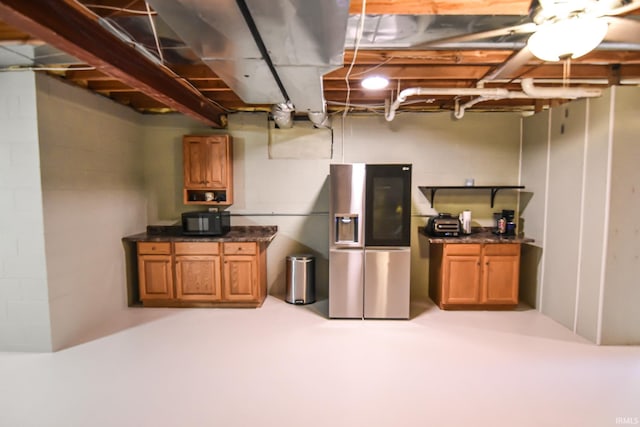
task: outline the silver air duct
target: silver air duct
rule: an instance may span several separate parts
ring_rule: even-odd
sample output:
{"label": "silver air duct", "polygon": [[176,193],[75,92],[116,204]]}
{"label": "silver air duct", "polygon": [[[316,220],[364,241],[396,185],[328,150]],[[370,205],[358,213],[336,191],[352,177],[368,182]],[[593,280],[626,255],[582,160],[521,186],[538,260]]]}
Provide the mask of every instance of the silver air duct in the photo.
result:
{"label": "silver air duct", "polygon": [[294,109],[291,103],[282,103],[278,104],[274,104],[271,109],[271,114],[276,125],[281,129],[287,129],[292,127],[293,123],[293,117]]}

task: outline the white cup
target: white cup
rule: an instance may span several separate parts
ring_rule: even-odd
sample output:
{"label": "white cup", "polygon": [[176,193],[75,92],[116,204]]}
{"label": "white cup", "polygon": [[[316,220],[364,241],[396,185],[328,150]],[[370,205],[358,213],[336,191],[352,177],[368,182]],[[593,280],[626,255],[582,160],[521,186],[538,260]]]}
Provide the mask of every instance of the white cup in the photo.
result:
{"label": "white cup", "polygon": [[461,212],[459,216],[460,221],[462,226],[462,230],[464,234],[470,234],[471,232],[471,211],[467,210],[466,210],[462,212]]}
{"label": "white cup", "polygon": [[214,199],[214,193],[212,192],[205,192],[205,200],[208,201],[213,201]]}

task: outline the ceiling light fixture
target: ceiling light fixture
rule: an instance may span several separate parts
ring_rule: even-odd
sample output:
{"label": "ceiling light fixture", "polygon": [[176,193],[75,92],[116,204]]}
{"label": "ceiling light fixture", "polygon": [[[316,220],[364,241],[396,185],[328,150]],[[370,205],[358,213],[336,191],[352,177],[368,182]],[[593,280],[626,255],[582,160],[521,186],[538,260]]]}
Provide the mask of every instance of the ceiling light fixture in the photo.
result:
{"label": "ceiling light fixture", "polygon": [[530,51],[538,58],[545,61],[558,61],[568,58],[576,59],[592,51],[603,41],[608,29],[608,22],[603,19],[586,17],[582,16],[543,24],[528,40],[527,44]]}
{"label": "ceiling light fixture", "polygon": [[371,90],[378,90],[387,87],[389,81],[385,77],[379,76],[370,76],[363,79],[361,84],[363,88]]}

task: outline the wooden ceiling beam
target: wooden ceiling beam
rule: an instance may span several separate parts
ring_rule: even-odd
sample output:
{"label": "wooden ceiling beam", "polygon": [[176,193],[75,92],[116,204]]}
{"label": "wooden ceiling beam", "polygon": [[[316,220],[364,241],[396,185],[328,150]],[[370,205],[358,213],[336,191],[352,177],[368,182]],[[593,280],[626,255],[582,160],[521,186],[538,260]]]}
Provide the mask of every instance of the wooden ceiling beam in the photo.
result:
{"label": "wooden ceiling beam", "polygon": [[211,126],[223,127],[222,116],[225,112],[166,68],[159,66],[101,26],[93,14],[73,0],[0,0],[0,14],[7,23],[29,33],[107,74],[153,98],[171,108],[193,117]]}
{"label": "wooden ceiling beam", "polygon": [[[357,55],[357,64],[362,65],[368,64],[385,66],[390,65],[478,65],[501,64],[514,53],[510,50],[403,50],[360,50]],[[586,64],[609,64],[613,63],[640,64],[640,51],[622,51],[596,50],[584,56],[573,60],[571,65]],[[344,65],[349,66],[353,59],[353,50],[347,50],[344,54]],[[540,65],[542,61],[533,57],[528,65]]]}
{"label": "wooden ceiling beam", "polygon": [[29,34],[14,28],[1,21],[0,22],[0,44],[4,44],[20,42],[21,43],[28,43],[33,41],[38,42]]}
{"label": "wooden ceiling beam", "polygon": [[[432,66],[412,65],[392,65],[382,68],[373,69],[368,66],[357,65],[353,67],[350,75],[355,79],[360,80],[371,74],[384,74],[387,78],[399,80],[422,79],[428,80],[431,79],[448,80],[459,79],[478,79],[482,77],[492,68],[488,66],[440,66],[436,65]],[[324,75],[324,80],[344,80],[348,70],[347,66]]]}
{"label": "wooden ceiling beam", "polygon": [[213,71],[213,70],[203,63],[197,63],[199,64],[179,65],[172,65],[172,70],[181,76],[190,80],[215,79],[221,80]]}
{"label": "wooden ceiling beam", "polygon": [[[79,70],[74,70],[73,68],[69,68],[64,74],[66,79],[72,81],[116,81],[113,77],[108,75],[101,71],[96,69],[92,70],[81,69]],[[83,68],[82,66],[77,68]]]}
{"label": "wooden ceiling beam", "polygon": [[[146,5],[144,0],[78,0],[99,16],[108,17],[133,16],[140,16],[140,12],[146,12]],[[156,13],[151,8],[152,14]]]}
{"label": "wooden ceiling beam", "polygon": [[[365,14],[414,14],[465,15],[527,15],[531,0],[367,0]],[[362,0],[351,0],[349,14],[361,14],[362,10]]]}
{"label": "wooden ceiling beam", "polygon": [[[400,90],[409,87],[425,86],[441,88],[443,87],[450,88],[461,88],[474,87],[478,80],[471,79],[449,80],[430,80],[427,82],[417,79],[415,80],[391,80],[388,86],[383,90],[389,92],[398,90],[398,83],[400,83]],[[337,80],[324,80],[323,83],[324,92],[337,90],[342,91],[346,91],[347,89],[345,82]],[[354,80],[350,82],[350,91],[364,90],[358,81]]]}
{"label": "wooden ceiling beam", "polygon": [[137,92],[137,90],[121,82],[113,80],[108,81],[87,81],[87,88],[93,91],[100,93],[125,92]]}
{"label": "wooden ceiling beam", "polygon": [[[357,64],[364,64],[379,65],[377,64],[393,65],[404,64],[409,65],[414,64],[445,65],[449,64],[453,65],[470,64],[468,65],[481,64],[496,64],[504,62],[513,52],[509,50],[417,50],[407,50],[403,51],[397,50],[359,50],[357,56]],[[349,66],[353,59],[353,50],[347,50],[344,54],[344,63]]]}

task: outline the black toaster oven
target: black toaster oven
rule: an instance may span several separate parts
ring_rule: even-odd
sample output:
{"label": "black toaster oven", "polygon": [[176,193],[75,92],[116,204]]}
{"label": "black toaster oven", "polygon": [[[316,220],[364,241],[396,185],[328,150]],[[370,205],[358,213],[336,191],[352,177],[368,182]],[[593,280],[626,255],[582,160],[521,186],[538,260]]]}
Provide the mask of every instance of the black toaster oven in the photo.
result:
{"label": "black toaster oven", "polygon": [[425,231],[427,235],[435,237],[458,237],[461,233],[461,224],[458,218],[456,218],[447,213],[441,213],[437,216],[429,218]]}

